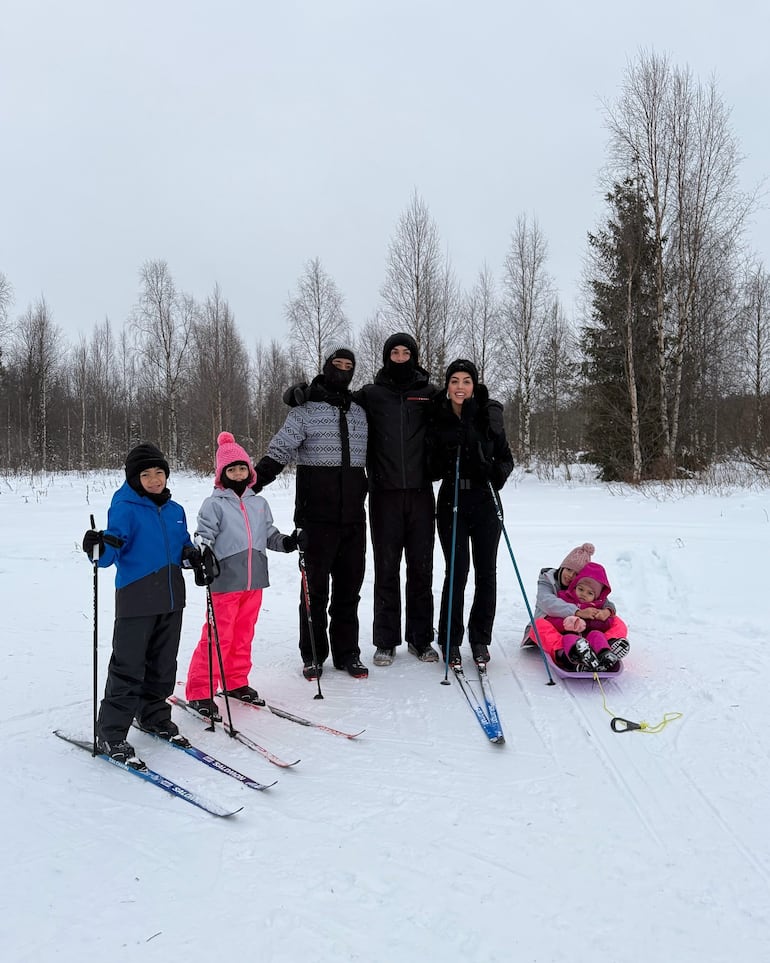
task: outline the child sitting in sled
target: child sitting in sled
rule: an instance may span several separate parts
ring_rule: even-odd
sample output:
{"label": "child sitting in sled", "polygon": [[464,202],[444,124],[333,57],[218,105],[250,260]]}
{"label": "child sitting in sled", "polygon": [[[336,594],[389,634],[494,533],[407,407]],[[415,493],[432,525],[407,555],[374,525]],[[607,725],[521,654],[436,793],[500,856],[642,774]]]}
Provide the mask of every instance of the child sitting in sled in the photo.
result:
{"label": "child sitting in sled", "polygon": [[619,645],[612,649],[605,633],[606,623],[606,601],[611,590],[604,567],[594,562],[589,562],[574,577],[567,588],[557,592],[558,597],[572,608],[572,614],[565,617],[548,616],[547,621],[561,633],[561,658],[554,652],[554,662],[563,664],[564,655],[568,661],[564,668],[575,667],[596,671],[611,672],[618,671],[621,656]]}
{"label": "child sitting in sled", "polygon": [[593,605],[582,608],[575,602],[566,600],[560,593],[567,591],[578,573],[590,562],[595,550],[592,543],[584,543],[570,551],[558,567],[548,567],[541,569],[538,580],[534,619],[537,636],[529,623],[525,629],[522,647],[534,646],[539,641],[544,651],[556,664],[569,671],[574,671],[577,667],[564,655],[562,631],[550,622],[550,618],[563,619],[573,616],[583,619],[587,617],[593,621],[592,629],[603,634],[608,645],[622,658],[630,649],[626,638],[627,627],[623,620],[617,616],[613,602],[605,597],[601,607]]}

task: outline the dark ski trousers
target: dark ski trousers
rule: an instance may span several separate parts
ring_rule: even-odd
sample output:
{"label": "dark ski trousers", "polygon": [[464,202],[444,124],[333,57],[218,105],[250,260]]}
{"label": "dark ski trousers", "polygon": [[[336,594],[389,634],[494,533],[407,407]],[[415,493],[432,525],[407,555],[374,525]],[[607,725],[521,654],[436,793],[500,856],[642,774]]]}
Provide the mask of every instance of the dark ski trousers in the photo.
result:
{"label": "dark ski trousers", "polygon": [[[322,665],[331,651],[334,667],[344,668],[351,659],[360,655],[358,608],[365,567],[366,529],[364,522],[353,524],[334,524],[309,522],[303,527],[308,537],[308,546],[305,556],[314,637],[318,662]],[[299,614],[300,653],[304,664],[313,662],[304,594],[301,590]]]}
{"label": "dark ski trousers", "polygon": [[[490,644],[496,608],[496,564],[501,528],[489,488],[477,487],[459,490],[453,578],[450,646],[461,645],[464,633],[464,596],[472,554],[475,576],[475,592],[468,622],[468,635],[471,644]],[[451,565],[454,482],[443,482],[439,492],[437,519],[439,536],[446,563],[439,621],[439,642],[443,649],[447,639],[448,607]]]}
{"label": "dark ski trousers", "polygon": [[406,615],[405,640],[421,650],[433,642],[433,599],[432,588],[435,504],[432,486],[425,489],[372,491],[369,497],[369,516],[374,558],[374,601],[373,642],[376,647],[393,648],[401,644],[401,561],[404,554],[406,563]]}
{"label": "dark ski trousers", "polygon": [[119,618],[115,620],[112,647],[104,696],[99,713],[97,727],[100,737],[111,743],[125,740],[134,717],[142,724],[154,727],[171,718],[171,707],[165,700],[172,694],[176,680],[177,658],[182,622],[182,609],[166,614]]}

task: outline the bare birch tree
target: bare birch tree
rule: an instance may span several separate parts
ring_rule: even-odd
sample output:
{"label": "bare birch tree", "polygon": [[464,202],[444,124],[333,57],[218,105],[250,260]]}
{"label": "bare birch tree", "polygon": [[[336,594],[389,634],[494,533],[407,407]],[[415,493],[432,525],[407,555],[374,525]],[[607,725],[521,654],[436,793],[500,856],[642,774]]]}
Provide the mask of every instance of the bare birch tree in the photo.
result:
{"label": "bare birch tree", "polygon": [[671,85],[672,69],[666,56],[641,53],[637,62],[628,66],[620,98],[615,105],[605,105],[606,123],[611,135],[610,154],[610,173],[612,181],[621,181],[627,178],[634,178],[644,191],[651,213],[655,246],[655,321],[657,340],[657,373],[663,456],[664,461],[671,467],[672,459],[669,407],[666,304],[667,280],[664,264],[664,249],[670,207],[672,203],[673,159],[671,147],[673,124],[669,94]]}
{"label": "bare birch tree", "polygon": [[570,406],[575,394],[577,359],[573,332],[559,300],[554,297],[544,329],[537,373],[538,395],[540,402],[538,406],[548,416],[549,432],[549,441],[541,446],[549,450],[554,464],[558,464],[565,448],[562,427],[562,413]]}
{"label": "bare birch tree", "polygon": [[430,372],[437,372],[437,353],[441,351],[442,341],[439,328],[447,319],[447,314],[441,307],[441,299],[446,293],[446,286],[450,283],[442,260],[438,230],[426,204],[415,191],[406,209],[399,219],[395,235],[390,242],[387,255],[385,279],[381,288],[381,295],[385,303],[385,316],[391,328],[391,333],[401,330],[411,334],[417,343],[421,364]]}
{"label": "bare birch tree", "polygon": [[177,461],[179,457],[179,403],[185,375],[188,348],[195,311],[194,303],[178,293],[166,262],[162,260],[146,261],[139,272],[142,285],[139,304],[134,322],[138,336],[140,353],[145,364],[141,371],[148,389],[155,394],[158,406],[157,416],[160,431],[164,437],[166,450],[171,460]]}
{"label": "bare birch tree", "polygon": [[293,348],[297,358],[309,380],[322,369],[324,361],[324,350],[334,342],[350,342],[350,324],[343,310],[344,298],[335,282],[324,270],[318,257],[307,262],[304,272],[297,282],[296,292],[287,302],[285,310]]}
{"label": "bare birch tree", "polygon": [[696,81],[687,68],[672,67],[667,57],[643,52],[627,71],[622,93],[616,104],[606,107],[606,121],[611,137],[610,167],[614,181],[634,176],[642,188],[653,221],[656,246],[656,323],[659,408],[664,462],[672,473],[679,443],[683,375],[690,328],[694,322],[694,306],[699,301],[698,288],[705,261],[709,260],[709,248],[735,248],[739,243],[744,221],[755,199],[740,192],[736,183],[740,156],[729,123],[729,115],[712,80],[707,86]]}
{"label": "bare birch tree", "polygon": [[71,382],[79,402],[80,423],[79,438],[79,466],[81,471],[87,469],[89,462],[88,456],[89,394],[89,355],[87,339],[82,334],[71,355],[70,374]]}
{"label": "bare birch tree", "polygon": [[4,273],[0,272],[0,363],[1,365],[4,353],[4,348],[8,334],[8,313],[13,301],[13,288]]}
{"label": "bare birch tree", "polygon": [[25,440],[29,466],[36,470],[46,471],[48,467],[48,444],[51,389],[61,360],[61,332],[53,322],[51,314],[45,299],[41,298],[21,316],[16,327],[14,340],[15,356],[21,375],[21,383],[25,405]]}
{"label": "bare birch tree", "polygon": [[747,266],[743,280],[743,292],[742,318],[745,335],[743,342],[743,365],[751,393],[753,409],[753,451],[758,454],[767,450],[767,443],[764,437],[764,408],[770,389],[770,277],[762,261],[755,260]]}
{"label": "bare birch tree", "polygon": [[391,332],[388,327],[381,311],[377,310],[364,324],[357,337],[356,360],[356,382],[368,382],[372,381],[382,366],[382,354],[384,343]]}
{"label": "bare birch tree", "polygon": [[288,411],[282,399],[283,390],[290,384],[298,381],[297,369],[293,366],[285,349],[277,340],[273,340],[266,347],[261,341],[257,343],[253,360],[253,399],[256,412],[256,420],[253,430],[255,445],[255,455],[257,459],[264,453],[272,436],[284,422]]}
{"label": "bare birch tree", "polygon": [[236,327],[235,320],[228,302],[223,296],[219,285],[215,284],[214,288],[197,313],[193,326],[193,343],[195,348],[190,363],[190,396],[188,408],[193,415],[190,431],[192,440],[199,457],[204,457],[208,464],[212,464],[218,432],[226,429],[243,438],[247,430],[249,402],[249,380],[250,364],[245,347]]}
{"label": "bare birch tree", "polygon": [[462,309],[461,336],[461,351],[475,363],[482,382],[489,383],[496,378],[499,371],[499,363],[496,359],[495,348],[498,342],[501,310],[496,291],[494,278],[486,262],[478,273],[472,289],[465,296]]}
{"label": "bare birch tree", "polygon": [[447,256],[440,267],[435,282],[435,296],[431,299],[430,312],[427,322],[427,329],[430,333],[426,355],[421,359],[423,367],[434,373],[436,378],[441,378],[450,362],[456,356],[461,342],[462,324],[462,296],[453,270]]}
{"label": "bare birch tree", "polygon": [[538,367],[545,329],[549,318],[554,295],[554,284],[546,270],[547,256],[547,242],[536,219],[530,223],[524,214],[517,220],[506,259],[503,282],[505,292],[503,305],[504,321],[501,330],[500,344],[502,359],[508,368],[511,385],[519,403],[519,450],[523,462],[528,468],[531,461],[531,420]]}

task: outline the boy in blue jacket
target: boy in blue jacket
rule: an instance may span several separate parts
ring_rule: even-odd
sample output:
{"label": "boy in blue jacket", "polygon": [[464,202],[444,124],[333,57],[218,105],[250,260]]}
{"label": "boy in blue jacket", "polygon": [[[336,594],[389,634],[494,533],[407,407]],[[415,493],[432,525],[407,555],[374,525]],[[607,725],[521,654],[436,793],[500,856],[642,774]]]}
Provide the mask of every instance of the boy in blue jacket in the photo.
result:
{"label": "boy in blue jacket", "polygon": [[140,444],[129,452],[125,463],[126,481],[113,496],[108,514],[107,530],[85,532],[83,550],[102,567],[117,566],[114,633],[104,697],[100,707],[97,724],[97,749],[120,762],[138,764],[134,750],[126,738],[134,717],[141,727],[171,741],[188,744],[171,719],[171,709],[166,699],[174,690],[185,590],[181,568],[200,565],[200,554],[191,541],[183,508],[172,500],[166,484],[170,468],[162,452],[154,444]]}

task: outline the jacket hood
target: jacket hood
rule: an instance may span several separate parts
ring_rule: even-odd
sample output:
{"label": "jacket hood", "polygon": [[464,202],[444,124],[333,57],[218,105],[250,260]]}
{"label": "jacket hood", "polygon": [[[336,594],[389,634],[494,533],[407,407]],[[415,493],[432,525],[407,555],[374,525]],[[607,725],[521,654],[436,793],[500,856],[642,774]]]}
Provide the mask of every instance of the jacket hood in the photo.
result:
{"label": "jacket hood", "polygon": [[570,599],[577,602],[577,597],[574,588],[582,578],[591,578],[598,582],[602,587],[599,595],[594,603],[596,605],[603,604],[610,593],[611,589],[604,567],[596,562],[588,562],[576,575],[566,592]]}

